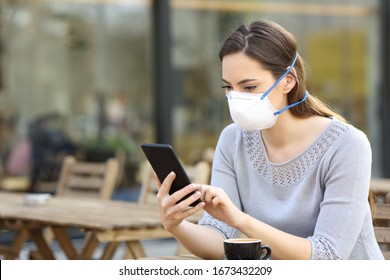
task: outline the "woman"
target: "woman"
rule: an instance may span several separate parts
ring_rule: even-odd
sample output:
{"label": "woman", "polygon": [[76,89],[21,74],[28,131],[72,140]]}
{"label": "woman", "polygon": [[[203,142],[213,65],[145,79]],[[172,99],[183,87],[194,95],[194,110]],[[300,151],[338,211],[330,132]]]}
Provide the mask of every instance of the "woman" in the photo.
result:
{"label": "woman", "polygon": [[[222,80],[234,124],[227,126],[220,135],[214,159],[211,186],[193,184],[169,196],[168,191],[175,177],[174,173],[167,176],[160,188],[158,195],[162,224],[191,252],[204,259],[218,259],[223,257],[223,239],[237,236],[240,232],[249,237],[258,238],[271,247],[273,259],[384,259],[374,236],[370,207],[368,200],[371,171],[371,149],[367,137],[306,91],[304,67],[293,36],[277,24],[266,21],[256,21],[247,26],[241,26],[226,39],[220,51],[220,58],[222,62]],[[197,226],[183,220],[203,208],[207,212]],[[179,199],[194,190],[195,194],[183,202],[176,204]],[[200,197],[204,201],[193,208],[186,207]]]}

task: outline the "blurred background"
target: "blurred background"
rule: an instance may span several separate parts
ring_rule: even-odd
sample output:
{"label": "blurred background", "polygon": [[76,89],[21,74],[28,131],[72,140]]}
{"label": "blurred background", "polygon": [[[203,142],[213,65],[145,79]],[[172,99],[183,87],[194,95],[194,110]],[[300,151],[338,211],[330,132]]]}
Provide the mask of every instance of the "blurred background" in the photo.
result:
{"label": "blurred background", "polygon": [[220,132],[231,121],[221,84],[221,72],[218,51],[224,39],[237,25],[259,19],[267,19],[279,23],[296,36],[300,54],[307,63],[308,91],[329,103],[351,123],[365,132],[371,141],[373,152],[373,177],[390,177],[390,137],[387,125],[390,121],[388,110],[390,74],[389,44],[390,40],[389,0],[264,0],[260,1],[198,0],[0,0],[0,158],[3,176],[27,176],[32,190],[40,191],[33,183],[39,180],[55,180],[58,176],[57,164],[62,154],[74,154],[87,160],[102,161],[114,156],[122,158],[124,169],[120,186],[125,188],[137,185],[138,164],[144,159],[139,144],[146,142],[158,142],[171,143],[183,161],[190,164],[198,160],[206,148],[215,146]]}

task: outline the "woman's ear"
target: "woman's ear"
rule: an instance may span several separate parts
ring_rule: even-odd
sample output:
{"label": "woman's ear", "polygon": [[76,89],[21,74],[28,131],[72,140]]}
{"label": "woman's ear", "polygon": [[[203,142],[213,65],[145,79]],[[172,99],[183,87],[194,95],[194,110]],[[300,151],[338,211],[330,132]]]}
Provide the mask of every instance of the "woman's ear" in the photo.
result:
{"label": "woman's ear", "polygon": [[290,73],[286,75],[285,79],[284,77],[283,89],[286,93],[290,92],[295,85],[296,83],[296,72],[294,68],[292,68]]}

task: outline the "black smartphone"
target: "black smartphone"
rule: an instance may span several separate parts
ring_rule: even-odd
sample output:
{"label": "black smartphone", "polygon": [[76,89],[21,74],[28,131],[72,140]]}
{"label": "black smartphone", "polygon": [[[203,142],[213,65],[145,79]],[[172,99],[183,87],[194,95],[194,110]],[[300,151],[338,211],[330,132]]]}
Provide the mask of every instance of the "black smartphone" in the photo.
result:
{"label": "black smartphone", "polygon": [[[192,183],[191,182],[186,172],[176,154],[172,146],[168,144],[142,144],[141,147],[146,157],[151,165],[159,180],[163,182],[164,180],[171,171],[175,172],[176,176],[175,180],[173,182],[169,192],[170,195],[188,185]],[[191,196],[195,192],[193,192],[180,199],[177,203],[182,201]],[[191,204],[192,208],[195,206],[202,201],[199,199]]]}

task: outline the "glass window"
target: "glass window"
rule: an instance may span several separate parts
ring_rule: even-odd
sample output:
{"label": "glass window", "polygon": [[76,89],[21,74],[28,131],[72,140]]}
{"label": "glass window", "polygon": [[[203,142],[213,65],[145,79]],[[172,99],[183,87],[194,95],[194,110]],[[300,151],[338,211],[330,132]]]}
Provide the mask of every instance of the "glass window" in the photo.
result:
{"label": "glass window", "polygon": [[[56,122],[81,149],[86,157],[99,157],[97,151],[101,152],[103,157],[119,149],[126,149],[129,161],[137,165],[141,157],[140,143],[155,141],[153,81],[153,47],[152,12],[154,0],[138,0],[116,1],[32,0],[28,1],[2,1],[0,19],[1,44],[0,61],[1,65],[0,96],[0,155],[4,161],[17,140],[27,137],[30,124],[43,116],[60,116],[61,122]],[[244,1],[221,0],[170,0],[171,18],[173,79],[175,87],[172,96],[173,110],[172,114],[174,146],[183,160],[188,163],[192,163],[200,158],[205,148],[214,147],[223,128],[231,122],[225,97],[221,85],[221,68],[218,52],[223,40],[238,24],[247,23],[257,19],[269,19],[277,22],[295,35],[299,45],[299,51],[307,63],[308,85],[309,92],[329,103],[353,124],[367,133],[372,144],[375,176],[380,176],[380,133],[377,112],[379,73],[379,51],[378,0],[330,0],[313,1],[305,0]]]}
{"label": "glass window", "polygon": [[1,106],[17,115],[18,138],[26,137],[29,124],[41,117],[55,113],[63,119],[62,127],[80,149],[79,155],[91,159],[98,159],[100,151],[102,158],[112,155],[119,150],[125,150],[130,161],[137,161],[139,154],[139,142],[152,141],[154,130],[153,117],[151,39],[151,1],[74,1],[70,0],[56,1],[37,1],[2,1],[1,26],[3,49],[2,57],[4,93],[1,97]]}

